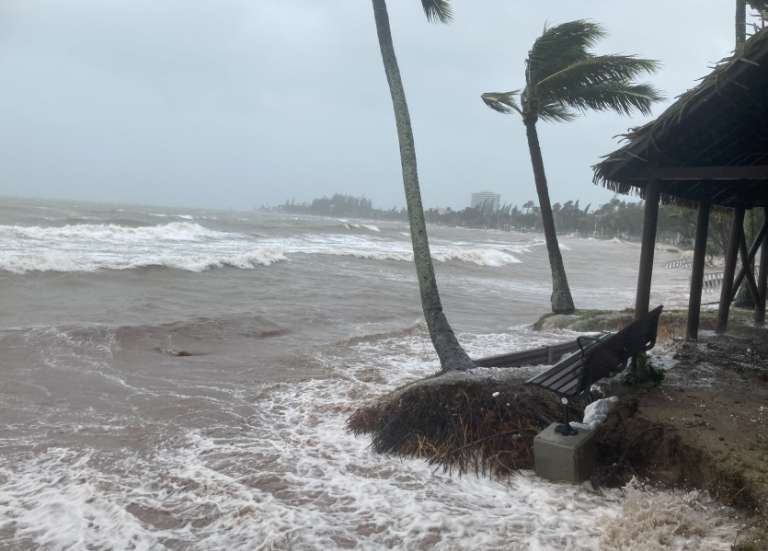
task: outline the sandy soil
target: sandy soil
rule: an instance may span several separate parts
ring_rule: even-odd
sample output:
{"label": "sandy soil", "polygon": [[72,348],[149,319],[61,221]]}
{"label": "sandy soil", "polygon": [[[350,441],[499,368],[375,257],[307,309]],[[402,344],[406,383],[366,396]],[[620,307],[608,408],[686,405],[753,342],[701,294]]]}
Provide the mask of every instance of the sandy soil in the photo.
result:
{"label": "sandy soil", "polygon": [[[741,535],[736,549],[768,549],[768,330],[751,326],[746,312],[737,312],[728,335],[719,335],[705,330],[696,344],[679,339],[684,329],[684,314],[673,312],[663,317],[660,332],[661,340],[655,352],[657,364],[665,364],[665,379],[660,386],[625,390],[618,408],[601,429],[599,440],[600,467],[594,478],[597,484],[622,484],[634,475],[665,485],[704,489],[724,503],[735,507],[749,515],[751,528]],[[599,325],[596,329],[608,328],[627,314],[592,313],[587,316]],[[711,312],[703,321],[703,327],[712,327],[713,321]],[[580,327],[591,326],[582,316],[578,323]],[[563,320],[547,320],[562,325]]]}

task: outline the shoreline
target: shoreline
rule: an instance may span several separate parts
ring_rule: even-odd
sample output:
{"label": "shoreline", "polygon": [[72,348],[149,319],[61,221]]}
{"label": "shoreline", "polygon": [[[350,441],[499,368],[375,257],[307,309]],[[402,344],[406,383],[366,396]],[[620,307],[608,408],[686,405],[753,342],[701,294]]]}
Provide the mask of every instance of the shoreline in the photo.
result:
{"label": "shoreline", "polygon": [[[660,383],[625,384],[621,374],[606,381],[606,395],[618,396],[619,402],[596,432],[597,463],[590,479],[592,489],[627,487],[633,479],[664,490],[702,491],[737,515],[744,524],[735,536],[734,550],[768,549],[768,468],[763,460],[768,454],[768,351],[764,330],[746,324],[747,312],[737,310],[729,335],[721,336],[705,330],[715,325],[715,311],[702,316],[702,337],[696,344],[684,341],[686,313],[679,310],[664,313],[660,321],[657,346],[648,358],[664,373]],[[419,379],[360,404],[347,420],[347,429],[358,435],[369,434],[374,452],[402,457],[416,458],[446,472],[457,474],[474,473],[502,481],[520,470],[533,469],[533,438],[546,426],[561,419],[561,407],[554,393],[526,385],[516,368],[478,368],[470,372],[452,372]],[[544,315],[533,328],[589,332],[618,329],[632,319],[632,312],[588,310],[565,316]],[[580,398],[572,401],[569,407],[578,420],[587,402]]]}
{"label": "shoreline", "polygon": [[[748,527],[739,537],[734,550],[768,549],[768,465],[764,462],[768,454],[768,345],[765,338],[766,329],[754,327],[749,321],[751,312],[734,308],[732,327],[727,335],[715,335],[716,312],[704,312],[702,316],[703,335],[697,343],[684,341],[686,311],[663,312],[659,328],[659,345],[652,357],[663,360],[665,379],[660,385],[626,390],[605,424],[598,429],[598,468],[593,480],[599,485],[619,486],[638,476],[662,487],[704,490],[721,503],[747,515]],[[571,316],[544,315],[535,325],[539,328],[557,328],[585,331],[613,330],[631,318],[632,312],[588,311]]]}

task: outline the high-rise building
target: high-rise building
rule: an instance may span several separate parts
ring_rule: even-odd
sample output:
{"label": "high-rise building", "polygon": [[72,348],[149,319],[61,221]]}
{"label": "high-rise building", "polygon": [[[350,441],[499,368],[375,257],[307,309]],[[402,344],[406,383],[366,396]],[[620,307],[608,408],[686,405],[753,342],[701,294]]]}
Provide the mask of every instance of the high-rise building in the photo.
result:
{"label": "high-rise building", "polygon": [[497,211],[500,207],[500,201],[501,197],[500,194],[489,192],[479,192],[471,194],[471,207],[474,208],[481,207],[490,208]]}

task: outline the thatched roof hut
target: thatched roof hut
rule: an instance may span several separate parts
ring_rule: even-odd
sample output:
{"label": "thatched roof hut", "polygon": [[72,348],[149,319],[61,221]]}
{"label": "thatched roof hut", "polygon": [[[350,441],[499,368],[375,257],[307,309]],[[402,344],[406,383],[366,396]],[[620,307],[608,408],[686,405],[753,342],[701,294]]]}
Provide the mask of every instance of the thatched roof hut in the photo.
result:
{"label": "thatched roof hut", "polygon": [[751,250],[746,250],[743,228],[744,210],[759,207],[768,207],[768,29],[753,35],[740,53],[719,63],[697,86],[681,96],[657,119],[625,134],[626,144],[610,154],[594,167],[594,181],[620,193],[638,193],[646,198],[646,212],[636,310],[640,313],[648,311],[648,305],[659,200],[698,206],[699,223],[692,281],[689,337],[696,338],[707,229],[710,206],[715,205],[734,209],[734,227],[727,256],[721,300],[721,331],[726,329],[729,307],[740,278],[745,278],[758,304],[757,322],[763,322],[765,315],[765,273],[768,266],[764,260],[759,284],[750,268],[734,280],[737,257],[741,251],[745,265],[751,264],[760,245],[765,242],[764,251],[768,251],[768,236],[762,231]]}
{"label": "thatched roof hut", "polygon": [[742,54],[724,60],[694,88],[682,95],[657,119],[626,134],[626,145],[608,155],[594,167],[595,182],[620,193],[628,193],[633,190],[643,192],[648,181],[654,178],[662,181],[661,197],[673,201],[685,200],[695,203],[705,200],[715,204],[730,207],[768,206],[768,32],[762,31],[748,41]]}

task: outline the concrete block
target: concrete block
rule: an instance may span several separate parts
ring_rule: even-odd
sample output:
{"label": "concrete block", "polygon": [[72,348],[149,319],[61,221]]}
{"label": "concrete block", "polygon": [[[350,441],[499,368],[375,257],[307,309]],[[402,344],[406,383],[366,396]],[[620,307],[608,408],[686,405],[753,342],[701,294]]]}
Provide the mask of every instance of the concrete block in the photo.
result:
{"label": "concrete block", "polygon": [[592,472],[595,460],[594,431],[579,429],[577,435],[565,436],[556,433],[555,429],[559,423],[553,423],[535,437],[534,442],[535,473],[545,479],[556,482],[563,482],[580,483],[589,478]]}

